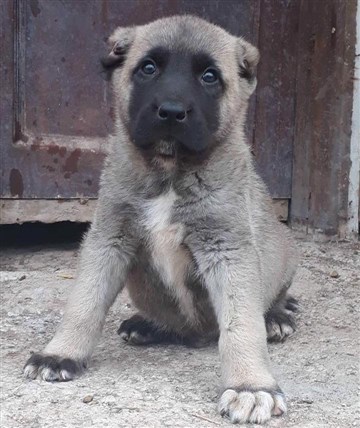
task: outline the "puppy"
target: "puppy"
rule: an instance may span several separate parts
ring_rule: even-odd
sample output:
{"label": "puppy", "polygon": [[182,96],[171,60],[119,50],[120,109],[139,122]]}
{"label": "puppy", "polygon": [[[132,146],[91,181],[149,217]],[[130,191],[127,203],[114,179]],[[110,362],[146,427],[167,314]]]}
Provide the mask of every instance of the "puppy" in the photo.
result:
{"label": "puppy", "polygon": [[287,295],[296,268],[296,251],[288,230],[276,220],[265,186],[255,171],[249,150],[244,139],[244,124],[249,98],[256,86],[255,70],[259,57],[257,49],[243,39],[231,35],[221,28],[193,16],[174,16],[136,27],[118,28],[110,38],[111,51],[103,64],[111,70],[116,116],[115,132],[110,141],[111,146],[102,177],[98,204],[92,225],[82,246],[77,282],[68,301],[63,320],[55,336],[42,352],[33,355],[26,364],[24,371],[27,377],[63,381],[71,379],[85,368],[101,332],[107,311],[120,291],[126,286],[139,313],[120,325],[119,333],[124,340],[136,344],[156,342],[173,342],[199,346],[212,340],[218,340],[221,360],[222,381],[219,411],[235,423],[262,423],[287,411],[284,396],[270,370],[266,339],[280,341],[293,332],[296,301]]}

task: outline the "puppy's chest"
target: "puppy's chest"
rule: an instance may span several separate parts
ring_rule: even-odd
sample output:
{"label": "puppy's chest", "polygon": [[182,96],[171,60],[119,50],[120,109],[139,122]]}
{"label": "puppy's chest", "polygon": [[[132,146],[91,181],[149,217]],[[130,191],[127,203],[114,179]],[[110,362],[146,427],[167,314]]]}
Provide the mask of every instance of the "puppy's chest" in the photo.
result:
{"label": "puppy's chest", "polygon": [[181,223],[172,223],[172,217],[175,203],[177,199],[176,193],[171,188],[168,192],[156,198],[149,200],[145,203],[142,220],[146,235],[146,243],[152,258],[152,262],[159,272],[166,284],[170,286],[179,286],[183,285],[187,267],[190,259],[187,251],[182,245],[185,232],[185,228]]}

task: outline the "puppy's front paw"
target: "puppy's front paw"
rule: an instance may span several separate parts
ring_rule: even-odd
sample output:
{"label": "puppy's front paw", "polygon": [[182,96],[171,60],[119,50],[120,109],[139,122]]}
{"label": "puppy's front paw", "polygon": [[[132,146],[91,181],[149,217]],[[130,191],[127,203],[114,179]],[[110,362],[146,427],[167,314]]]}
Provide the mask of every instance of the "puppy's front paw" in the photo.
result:
{"label": "puppy's front paw", "polygon": [[29,358],[24,367],[23,373],[27,378],[34,379],[38,377],[46,381],[67,381],[71,380],[78,375],[82,373],[86,366],[84,363],[68,358],[62,358],[57,356],[40,354],[41,353],[35,353]]}
{"label": "puppy's front paw", "polygon": [[285,400],[283,394],[279,391],[275,391],[261,390],[255,391],[227,389],[222,395],[219,402],[219,411],[222,416],[229,416],[231,423],[254,423],[261,424],[266,422],[273,416],[279,416],[285,413],[287,409]]}

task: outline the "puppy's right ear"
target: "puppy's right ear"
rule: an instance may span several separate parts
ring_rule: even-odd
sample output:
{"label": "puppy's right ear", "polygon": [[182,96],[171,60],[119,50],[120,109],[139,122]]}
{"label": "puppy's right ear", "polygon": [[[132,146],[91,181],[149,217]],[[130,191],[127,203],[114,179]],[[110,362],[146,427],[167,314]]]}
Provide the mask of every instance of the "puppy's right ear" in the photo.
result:
{"label": "puppy's right ear", "polygon": [[108,43],[111,49],[110,53],[105,57],[101,59],[102,66],[107,70],[114,69],[121,66],[124,62],[128,51],[135,38],[136,27],[118,27],[108,39]]}
{"label": "puppy's right ear", "polygon": [[247,81],[250,89],[250,94],[253,92],[256,86],[256,81],[255,70],[260,58],[259,52],[257,48],[245,40],[241,37],[238,37],[237,51],[239,66],[239,76]]}

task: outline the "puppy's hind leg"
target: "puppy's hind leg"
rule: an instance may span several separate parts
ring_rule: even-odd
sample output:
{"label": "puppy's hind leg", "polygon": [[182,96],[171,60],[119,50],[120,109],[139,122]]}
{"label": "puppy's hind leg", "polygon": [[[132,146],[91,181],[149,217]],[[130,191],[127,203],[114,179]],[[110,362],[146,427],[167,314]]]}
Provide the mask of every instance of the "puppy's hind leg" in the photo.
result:
{"label": "puppy's hind leg", "polygon": [[124,341],[134,345],[142,345],[164,343],[183,343],[183,338],[174,332],[168,331],[159,327],[153,322],[144,318],[141,314],[136,314],[129,319],[122,322],[117,332]]}
{"label": "puppy's hind leg", "polygon": [[294,298],[286,294],[281,296],[277,300],[265,314],[265,318],[267,334],[267,340],[270,342],[283,342],[288,337],[294,333],[296,329],[295,313],[299,310],[299,302]]}
{"label": "puppy's hind leg", "polygon": [[[195,325],[187,319],[185,314],[181,310],[179,302],[173,298],[170,291],[156,271],[147,266],[133,268],[129,275],[127,281],[127,288],[132,301],[139,313],[122,322],[117,332],[124,341],[134,345],[143,345],[165,343],[179,344],[196,348],[203,347],[216,340],[218,336],[218,330],[215,317],[211,315],[213,311],[208,301],[204,297],[205,292],[195,285],[198,291],[197,296],[193,295],[194,301],[194,309],[201,322]],[[197,312],[200,306],[202,309],[201,313]]]}

